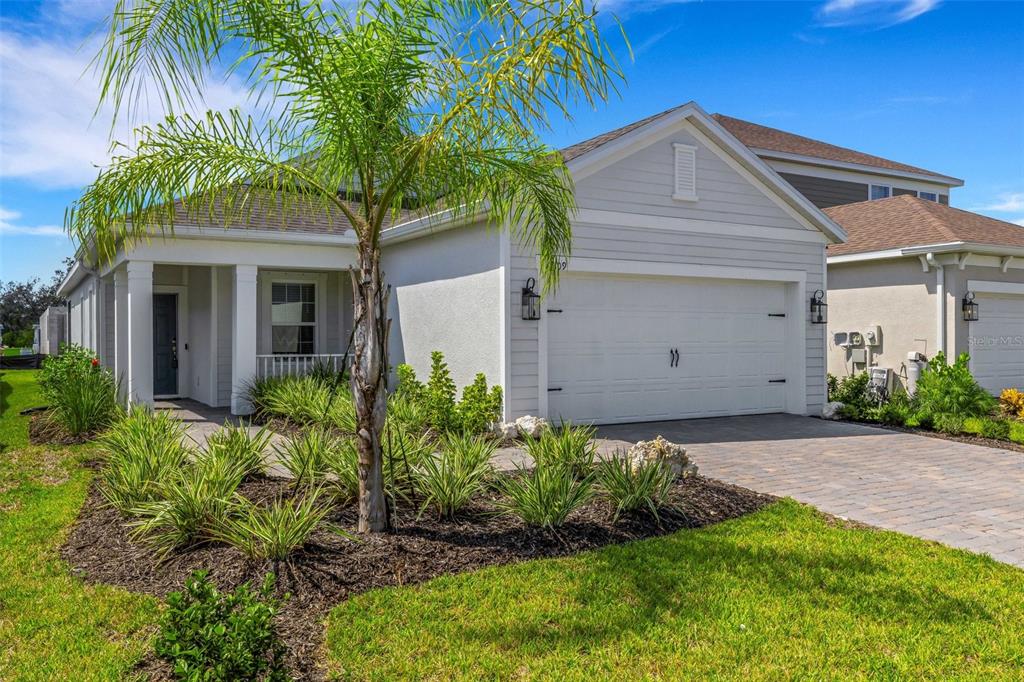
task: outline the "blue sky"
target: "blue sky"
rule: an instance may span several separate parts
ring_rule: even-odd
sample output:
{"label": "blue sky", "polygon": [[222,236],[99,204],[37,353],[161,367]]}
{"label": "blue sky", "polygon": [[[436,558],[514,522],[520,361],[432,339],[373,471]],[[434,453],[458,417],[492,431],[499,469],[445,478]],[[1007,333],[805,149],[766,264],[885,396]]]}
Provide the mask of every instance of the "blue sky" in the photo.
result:
{"label": "blue sky", "polygon": [[[1024,2],[939,2],[935,0],[832,0],[813,2],[685,2],[666,0],[598,0],[603,8],[619,14],[634,48],[635,61],[624,64],[628,81],[621,94],[598,111],[581,110],[572,124],[558,125],[547,141],[560,147],[692,99],[706,108],[966,179],[965,187],[953,191],[953,205],[1024,225]],[[2,0],[0,32],[0,280],[47,277],[73,249],[60,230],[65,208],[108,159],[109,111],[93,120],[97,93],[87,65],[96,48],[95,29],[113,2],[64,0],[41,3],[18,0]],[[244,103],[240,85],[221,81],[209,92],[208,105],[220,109]],[[113,133],[117,139],[128,139],[124,126]]]}

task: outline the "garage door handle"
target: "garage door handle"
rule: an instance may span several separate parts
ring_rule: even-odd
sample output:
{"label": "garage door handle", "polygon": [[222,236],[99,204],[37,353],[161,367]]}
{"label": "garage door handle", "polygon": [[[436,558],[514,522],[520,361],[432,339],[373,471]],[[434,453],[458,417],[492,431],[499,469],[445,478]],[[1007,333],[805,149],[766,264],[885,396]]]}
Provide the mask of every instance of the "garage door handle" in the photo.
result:
{"label": "garage door handle", "polygon": [[679,353],[677,349],[670,349],[670,367],[678,367],[679,359]]}
{"label": "garage door handle", "polygon": [[769,383],[786,383],[786,379],[771,379],[770,378]]}
{"label": "garage door handle", "polygon": [[547,313],[561,313],[564,311],[561,309],[547,309]]}
{"label": "garage door handle", "polygon": [[561,387],[556,387],[558,388],[548,388],[547,391],[550,392],[559,392],[563,390]]}

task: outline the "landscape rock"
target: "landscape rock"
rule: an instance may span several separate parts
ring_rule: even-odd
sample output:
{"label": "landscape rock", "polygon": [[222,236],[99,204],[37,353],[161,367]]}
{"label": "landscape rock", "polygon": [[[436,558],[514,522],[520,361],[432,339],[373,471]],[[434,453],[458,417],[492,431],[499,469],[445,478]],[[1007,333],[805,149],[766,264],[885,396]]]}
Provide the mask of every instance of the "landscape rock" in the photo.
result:
{"label": "landscape rock", "polygon": [[503,441],[507,441],[515,439],[518,436],[519,432],[518,428],[515,422],[510,422],[496,421],[491,426],[491,433],[496,437]]}
{"label": "landscape rock", "polygon": [[832,402],[828,402],[822,409],[821,415],[823,419],[832,420],[839,420],[841,417],[841,412],[844,406],[843,402],[834,401]]}
{"label": "landscape rock", "polygon": [[684,447],[669,441],[659,435],[655,439],[648,441],[640,441],[631,447],[627,453],[633,467],[636,468],[647,462],[658,460],[663,461],[669,468],[674,478],[684,478],[696,475],[698,470],[697,466],[691,462]]}
{"label": "landscape rock", "polygon": [[520,436],[527,438],[539,438],[542,432],[548,427],[548,423],[546,419],[530,415],[526,415],[515,420],[515,425]]}

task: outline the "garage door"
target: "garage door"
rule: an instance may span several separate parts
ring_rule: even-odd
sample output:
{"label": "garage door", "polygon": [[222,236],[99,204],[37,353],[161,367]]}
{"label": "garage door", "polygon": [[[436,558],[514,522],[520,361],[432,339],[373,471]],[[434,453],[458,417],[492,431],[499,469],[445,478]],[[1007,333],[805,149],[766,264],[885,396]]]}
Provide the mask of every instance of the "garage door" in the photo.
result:
{"label": "garage door", "polygon": [[1024,388],[1024,296],[1009,294],[984,294],[978,293],[976,299],[979,304],[979,320],[969,324],[972,372],[980,384],[994,393],[1008,387]]}
{"label": "garage door", "polygon": [[786,405],[785,362],[787,331],[784,284],[713,279],[565,274],[556,295],[546,302],[548,345],[548,408],[552,418],[579,422],[608,423],[762,413],[783,411]]}

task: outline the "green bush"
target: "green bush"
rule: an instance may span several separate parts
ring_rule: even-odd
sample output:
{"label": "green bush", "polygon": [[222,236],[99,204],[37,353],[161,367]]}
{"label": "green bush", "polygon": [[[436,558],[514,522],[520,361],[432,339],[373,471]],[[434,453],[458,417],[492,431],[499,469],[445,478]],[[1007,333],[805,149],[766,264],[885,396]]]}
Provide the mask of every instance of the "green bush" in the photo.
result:
{"label": "green bush", "polygon": [[528,439],[525,443],[526,451],[538,466],[543,465],[549,467],[562,467],[578,478],[587,478],[592,470],[596,455],[596,445],[593,439],[597,430],[589,426],[575,426],[567,422],[556,428],[546,428],[537,439]]}
{"label": "green bush", "polygon": [[285,560],[289,554],[303,546],[330,509],[328,505],[321,503],[321,489],[314,489],[309,491],[298,500],[278,498],[268,506],[254,504],[245,498],[238,499],[229,514],[214,532],[213,537],[236,548],[252,561]]}
{"label": "green bush", "polygon": [[281,418],[298,425],[330,425],[349,433],[355,433],[355,409],[351,394],[346,384],[315,374],[265,378],[254,381],[248,386],[247,395],[259,419]]}
{"label": "green bush", "polygon": [[982,437],[1001,440],[1008,440],[1010,435],[1010,422],[1002,419],[985,419],[982,424],[981,432],[980,434]]}
{"label": "green bush", "polygon": [[485,374],[478,373],[473,382],[464,388],[461,400],[456,400],[456,387],[442,353],[435,350],[431,355],[432,363],[430,376],[426,385],[419,381],[413,368],[405,363],[396,367],[397,385],[394,393],[389,400],[388,411],[389,419],[398,426],[417,431],[429,428],[437,434],[458,433],[481,434],[486,432],[491,424],[502,417],[503,395],[500,385],[488,388]]}
{"label": "green bush", "polygon": [[321,483],[328,470],[328,463],[335,455],[342,442],[324,427],[315,427],[306,430],[288,439],[281,445],[274,446],[278,461],[291,474],[295,488],[307,488]]}
{"label": "green bush", "polygon": [[459,426],[464,433],[479,434],[488,431],[490,425],[501,418],[503,401],[502,390],[500,386],[495,386],[488,390],[486,378],[483,373],[477,373],[473,383],[464,388],[462,398],[457,407],[457,411]]}
{"label": "green bush", "polygon": [[427,436],[404,428],[387,427],[382,435],[382,452],[384,484],[389,493],[394,497],[412,498],[416,492],[413,471],[433,449]]}
{"label": "green bush", "polygon": [[416,432],[422,432],[428,428],[428,416],[422,401],[414,398],[407,392],[397,391],[388,397],[386,423],[390,426]]}
{"label": "green bush", "polygon": [[243,478],[244,470],[236,462],[222,455],[199,459],[195,464],[181,467],[157,483],[157,500],[142,502],[130,511],[136,518],[128,524],[134,529],[133,535],[140,538],[155,549],[162,559],[174,549],[190,546],[210,539],[225,520],[233,497]]}
{"label": "green bush", "polygon": [[2,338],[2,342],[4,346],[12,348],[29,348],[33,346],[34,340],[34,329],[27,329],[25,330],[13,330],[4,332]]}
{"label": "green bush", "polygon": [[931,414],[931,428],[938,432],[953,435],[962,433],[964,429],[964,422],[965,418],[959,415],[947,413],[939,413],[937,414]]}
{"label": "green bush", "polygon": [[844,417],[851,419],[863,419],[868,418],[869,410],[877,406],[868,393],[869,376],[867,372],[861,372],[838,379],[832,375],[828,375],[827,381],[829,401],[844,403],[841,412]]}
{"label": "green bush", "polygon": [[456,412],[456,387],[442,353],[438,350],[431,353],[432,366],[430,376],[423,393],[423,400],[429,426],[439,433],[445,433],[458,429],[458,416]]}
{"label": "green bush", "polygon": [[331,475],[326,483],[340,501],[344,503],[351,502],[357,499],[359,490],[358,459],[357,444],[355,438],[346,438],[339,441],[337,447],[328,451],[325,463],[326,471]]}
{"label": "green bush", "polygon": [[941,425],[945,427],[969,417],[984,417],[993,414],[997,406],[997,399],[991,395],[975,381],[968,368],[969,356],[965,353],[960,355],[952,365],[948,364],[945,355],[940,352],[929,362],[918,380],[914,400],[915,411],[923,417],[930,417],[938,430]]}
{"label": "green bush", "polygon": [[185,443],[185,430],[182,423],[165,412],[154,413],[142,407],[136,407],[124,418],[115,423],[100,440],[107,459],[100,475],[100,491],[110,504],[126,515],[141,504],[160,500],[160,485],[189,462],[191,451]]}
{"label": "green bush", "polygon": [[407,364],[403,363],[396,367],[397,384],[395,394],[409,399],[413,401],[417,401],[421,400],[425,391],[425,386],[417,378],[414,368]]}
{"label": "green bush", "polygon": [[1008,438],[1013,442],[1024,445],[1024,422],[1014,421],[1016,422],[1010,422]]}
{"label": "green bush", "polygon": [[155,642],[155,653],[172,664],[175,678],[197,682],[225,682],[240,680],[282,681],[288,679],[285,663],[286,649],[275,630],[274,619],[281,605],[273,596],[274,574],[268,574],[260,590],[253,592],[247,583],[228,594],[221,594],[208,578],[205,571],[192,574],[186,581],[184,591],[168,594],[166,609],[161,617],[160,630]]}
{"label": "green bush", "polygon": [[904,426],[913,413],[913,410],[910,399],[904,391],[900,390],[894,393],[889,400],[875,407],[868,408],[865,412],[867,419],[891,426]]}
{"label": "green bush", "polygon": [[115,421],[121,412],[118,401],[118,384],[112,373],[99,365],[99,361],[91,351],[81,346],[64,345],[62,354],[49,357],[44,361],[39,380],[42,394],[51,409],[50,418],[66,432],[75,436],[97,433]]}
{"label": "green bush", "polygon": [[610,499],[615,505],[614,519],[618,519],[622,513],[646,509],[657,519],[659,510],[666,503],[674,478],[671,471],[662,460],[651,460],[635,463],[624,453],[616,452],[612,456],[601,461],[596,466],[595,473],[598,486]]}
{"label": "green bush", "polygon": [[593,472],[579,480],[567,466],[537,462],[532,472],[520,469],[515,475],[503,475],[496,480],[496,487],[505,497],[496,504],[501,511],[517,516],[528,525],[552,529],[563,525],[572,513],[593,498]]}
{"label": "green bush", "polygon": [[441,451],[437,453],[427,453],[413,470],[413,480],[415,488],[423,497],[421,513],[429,507],[434,507],[441,518],[451,518],[469,502],[472,497],[483,490],[486,477],[491,470],[490,461],[497,447],[492,440],[478,436],[449,434],[441,442]]}
{"label": "green bush", "polygon": [[205,451],[199,454],[199,459],[224,459],[238,469],[242,478],[256,474],[264,474],[266,469],[265,452],[270,442],[271,432],[265,428],[260,429],[253,434],[247,424],[234,425],[226,422],[222,428],[207,437]]}

